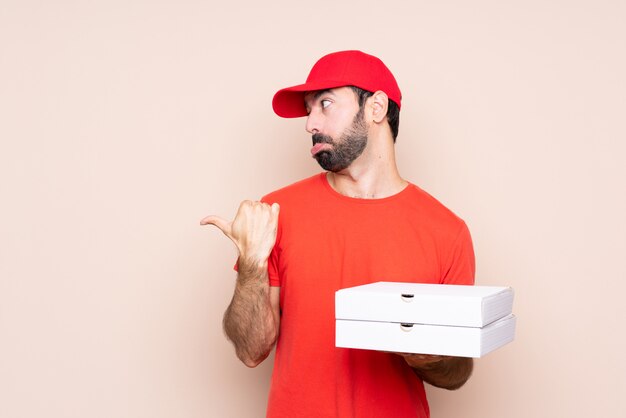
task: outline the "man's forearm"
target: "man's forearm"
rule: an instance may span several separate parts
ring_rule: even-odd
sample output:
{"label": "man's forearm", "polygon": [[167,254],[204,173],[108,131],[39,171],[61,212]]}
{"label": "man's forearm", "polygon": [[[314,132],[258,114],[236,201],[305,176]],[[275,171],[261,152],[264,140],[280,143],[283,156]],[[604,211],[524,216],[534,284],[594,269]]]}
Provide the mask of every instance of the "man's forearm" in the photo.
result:
{"label": "man's forearm", "polygon": [[274,315],[270,301],[270,289],[266,266],[240,258],[238,266],[238,275],[234,294],[231,302],[225,313],[223,322],[224,330],[227,336],[234,344],[238,358],[249,367],[254,367],[264,360],[269,354],[276,340],[278,333],[277,319]]}
{"label": "man's forearm", "polygon": [[[446,389],[453,390],[460,388],[469,378],[473,369],[473,359],[461,357],[445,357],[440,360],[434,362],[427,365],[422,365],[414,368],[415,373],[428,383],[434,386]],[[411,361],[407,362],[411,365]]]}

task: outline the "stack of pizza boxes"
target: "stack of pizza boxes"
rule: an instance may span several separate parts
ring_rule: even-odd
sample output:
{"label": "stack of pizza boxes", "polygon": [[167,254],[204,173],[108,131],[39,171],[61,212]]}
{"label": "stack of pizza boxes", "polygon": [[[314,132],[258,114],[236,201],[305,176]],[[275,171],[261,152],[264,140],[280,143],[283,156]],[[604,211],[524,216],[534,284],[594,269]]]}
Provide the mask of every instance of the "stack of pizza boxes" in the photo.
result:
{"label": "stack of pizza boxes", "polygon": [[376,350],[394,352],[427,354],[478,358],[512,341],[515,333],[516,318],[512,314],[513,290],[508,287],[379,282],[338,290],[335,295],[336,321],[336,347]]}

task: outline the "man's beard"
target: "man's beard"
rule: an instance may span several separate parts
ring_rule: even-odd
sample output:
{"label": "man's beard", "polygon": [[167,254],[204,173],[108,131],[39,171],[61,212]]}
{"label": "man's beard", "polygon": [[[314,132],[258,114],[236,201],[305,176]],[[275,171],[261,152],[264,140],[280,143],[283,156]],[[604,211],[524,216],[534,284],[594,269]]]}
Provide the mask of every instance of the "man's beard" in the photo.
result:
{"label": "man's beard", "polygon": [[367,144],[368,139],[367,128],[363,118],[363,110],[361,109],[354,118],[351,127],[341,134],[339,141],[335,141],[332,137],[317,133],[313,135],[313,145],[320,143],[327,143],[332,145],[332,148],[318,152],[314,157],[323,169],[332,172],[339,172],[350,166],[353,161],[361,155]]}

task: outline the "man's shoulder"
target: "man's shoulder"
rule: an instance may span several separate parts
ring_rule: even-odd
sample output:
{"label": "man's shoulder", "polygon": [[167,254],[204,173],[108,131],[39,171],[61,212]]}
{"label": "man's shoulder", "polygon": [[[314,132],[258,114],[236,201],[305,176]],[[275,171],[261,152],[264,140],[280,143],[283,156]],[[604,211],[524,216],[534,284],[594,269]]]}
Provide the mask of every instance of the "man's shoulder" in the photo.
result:
{"label": "man's shoulder", "polygon": [[454,227],[464,224],[464,222],[457,214],[428,192],[416,185],[411,183],[410,188],[410,200],[412,209],[419,211],[424,216],[432,222],[436,221],[444,223]]}
{"label": "man's shoulder", "polygon": [[262,201],[269,203],[281,203],[295,199],[298,200],[308,197],[317,189],[324,186],[322,177],[325,173],[319,173],[291,184],[274,191],[263,196]]}

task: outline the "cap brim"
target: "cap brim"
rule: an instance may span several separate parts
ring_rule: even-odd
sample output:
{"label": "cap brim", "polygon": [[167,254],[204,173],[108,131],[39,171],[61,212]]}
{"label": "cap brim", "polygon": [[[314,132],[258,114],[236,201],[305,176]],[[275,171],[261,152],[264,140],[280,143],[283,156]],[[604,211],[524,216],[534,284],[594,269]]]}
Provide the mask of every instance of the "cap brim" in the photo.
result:
{"label": "cap brim", "polygon": [[294,118],[307,116],[307,112],[304,101],[304,96],[306,92],[313,91],[322,90],[344,86],[347,84],[341,81],[326,81],[310,82],[290,87],[279,90],[274,96],[272,102],[272,106],[275,113],[279,116],[285,118]]}

